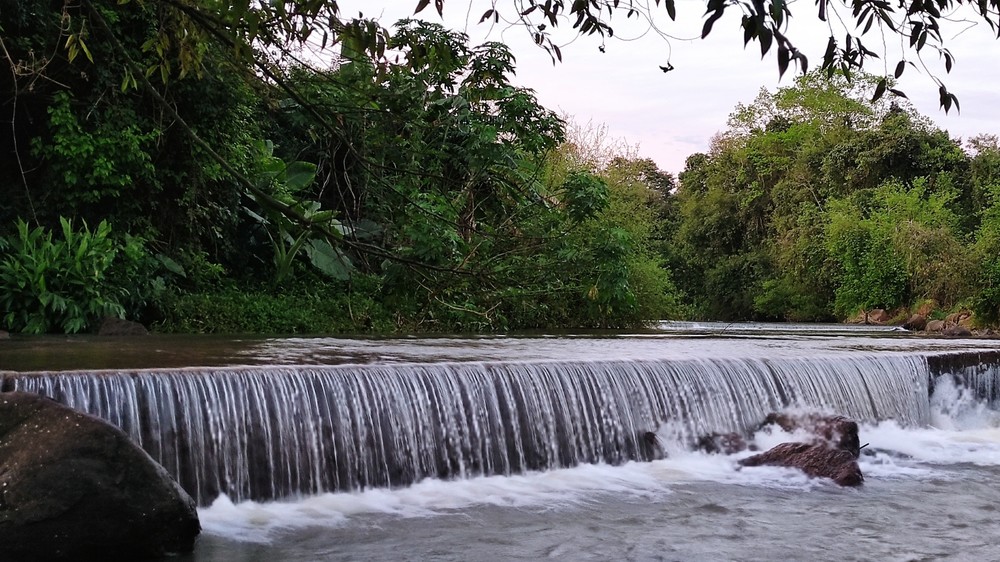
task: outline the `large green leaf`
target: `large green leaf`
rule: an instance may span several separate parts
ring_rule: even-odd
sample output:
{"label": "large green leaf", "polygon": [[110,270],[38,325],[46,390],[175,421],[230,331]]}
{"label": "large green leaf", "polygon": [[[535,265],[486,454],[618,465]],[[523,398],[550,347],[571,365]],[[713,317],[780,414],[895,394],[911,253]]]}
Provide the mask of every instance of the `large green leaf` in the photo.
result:
{"label": "large green leaf", "polygon": [[290,192],[297,192],[309,186],[315,180],[317,168],[315,164],[300,161],[296,161],[288,164],[285,171],[285,185]]}
{"label": "large green leaf", "polygon": [[304,247],[313,265],[324,274],[338,280],[348,280],[354,268],[348,257],[340,250],[332,246],[325,240],[310,240],[308,244]]}

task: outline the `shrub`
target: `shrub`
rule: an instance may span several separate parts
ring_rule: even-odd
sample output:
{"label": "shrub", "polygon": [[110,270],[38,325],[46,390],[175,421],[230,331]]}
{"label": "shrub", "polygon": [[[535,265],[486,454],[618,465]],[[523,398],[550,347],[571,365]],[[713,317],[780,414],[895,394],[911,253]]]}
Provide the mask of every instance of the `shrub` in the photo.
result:
{"label": "shrub", "polygon": [[343,284],[297,284],[280,291],[230,286],[203,292],[175,295],[165,301],[163,321],[155,327],[159,331],[189,333],[243,334],[249,333],[274,334],[389,333],[395,328],[389,313],[371,296],[378,291],[364,286],[366,279],[359,276],[353,290],[347,290]]}
{"label": "shrub", "polygon": [[0,263],[0,309],[5,327],[10,330],[36,334],[58,331],[76,333],[85,330],[109,315],[121,317],[124,311],[106,281],[106,275],[113,262],[118,249],[111,237],[111,226],[103,220],[93,232],[85,223],[79,231],[75,230],[70,220],[60,217],[62,239],[54,239],[52,232],[42,227],[30,229],[22,219],[17,222],[17,235],[2,241],[2,259]]}

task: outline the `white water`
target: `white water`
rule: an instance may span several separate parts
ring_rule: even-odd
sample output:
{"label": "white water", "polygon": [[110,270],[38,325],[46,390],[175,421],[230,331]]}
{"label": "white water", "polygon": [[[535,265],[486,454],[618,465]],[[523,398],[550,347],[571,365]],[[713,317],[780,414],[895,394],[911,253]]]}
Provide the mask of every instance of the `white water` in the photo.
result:
{"label": "white water", "polygon": [[[618,466],[592,465],[509,476],[492,476],[453,481],[429,479],[403,489],[315,495],[293,501],[234,504],[224,496],[200,511],[207,546],[196,552],[195,560],[223,560],[218,548],[233,560],[252,559],[259,555],[299,560],[309,558],[296,545],[315,544],[316,537],[328,536],[330,550],[322,559],[365,557],[366,550],[344,549],[344,537],[403,534],[416,544],[414,553],[430,553],[440,546],[448,559],[462,559],[462,549],[445,536],[457,532],[466,540],[487,539],[467,529],[484,523],[489,529],[512,518],[529,528],[542,522],[549,526],[575,528],[584,521],[608,510],[634,512],[636,520],[613,530],[627,534],[664,531],[645,527],[646,518],[667,509],[682,518],[705,516],[701,508],[720,512],[710,517],[723,526],[733,518],[728,500],[774,504],[775,524],[794,524],[780,519],[781,510],[810,505],[824,510],[809,515],[817,525],[845,524],[837,507],[846,502],[853,517],[888,501],[911,514],[933,491],[949,495],[958,507],[973,500],[961,497],[970,484],[1000,473],[1000,416],[965,391],[943,380],[932,398],[932,427],[902,428],[893,420],[861,426],[861,441],[870,444],[859,461],[867,482],[861,489],[842,489],[827,480],[808,478],[797,470],[773,467],[739,468],[736,461],[752,452],[727,456],[685,451],[671,447],[672,455],[664,460]],[[755,434],[754,443],[762,449],[803,436],[776,431]],[[722,558],[756,559],[750,537],[740,550],[730,545],[720,551]],[[576,549],[569,540],[554,557],[591,558],[591,551]],[[882,535],[893,532],[893,521],[880,516],[878,525],[865,531]],[[543,551],[527,538],[523,549],[506,550],[530,558]],[[476,545],[477,558],[489,559],[496,553],[488,543]],[[699,559],[713,559],[711,539],[690,552],[706,554]],[[958,528],[968,528],[968,546],[974,553],[976,530],[958,522]],[[703,505],[689,505],[691,495],[704,495],[712,499]],[[949,514],[948,505],[938,505],[943,520],[962,516]],[[815,543],[816,537],[786,537],[792,545],[805,538]],[[1000,490],[987,499],[989,503],[1000,502]],[[944,520],[920,522],[936,529]],[[438,538],[423,533],[434,528],[443,534]],[[765,526],[765,531],[781,533],[780,527]],[[634,559],[645,559],[653,551],[644,551]],[[382,551],[371,551],[372,560]]]}
{"label": "white water", "polygon": [[927,423],[928,363],[920,356],[862,353],[807,356],[789,350],[777,358],[708,357],[655,360],[505,362],[149,370],[114,372],[43,373],[11,377],[13,388],[42,393],[122,427],[204,505],[223,492],[236,500],[273,500],[293,495],[407,485],[432,477],[507,475],[593,463],[622,464],[631,460],[649,460],[640,436],[668,422],[676,428],[680,443],[689,444],[713,432],[751,431],[770,412],[793,405],[823,409],[864,421],[892,419],[907,427]]}

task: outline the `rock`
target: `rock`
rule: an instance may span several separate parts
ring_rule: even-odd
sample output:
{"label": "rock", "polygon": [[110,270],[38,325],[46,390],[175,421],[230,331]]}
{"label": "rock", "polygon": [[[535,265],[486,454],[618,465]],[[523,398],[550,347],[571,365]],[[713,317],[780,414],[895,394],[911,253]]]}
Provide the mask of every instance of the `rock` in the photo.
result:
{"label": "rock", "polygon": [[148,330],[140,323],[109,316],[104,319],[98,331],[98,336],[144,336],[149,334]]}
{"label": "rock", "polygon": [[964,326],[971,329],[975,325],[974,314],[970,312],[961,317],[959,321],[959,325]]}
{"label": "rock", "polygon": [[937,301],[932,299],[921,301],[915,313],[924,316],[925,318],[930,316],[938,307]]}
{"label": "rock", "polygon": [[945,329],[946,325],[945,321],[939,320],[932,320],[926,323],[926,332],[941,332]]}
{"label": "rock", "polygon": [[971,331],[968,327],[961,325],[955,325],[945,328],[941,333],[946,336],[959,337],[967,337],[972,335]]}
{"label": "rock", "polygon": [[719,453],[728,455],[747,450],[756,450],[756,447],[748,444],[745,437],[738,433],[714,433],[700,437],[696,443],[696,448],[703,451],[711,454],[715,454]]}
{"label": "rock", "polygon": [[0,330],[0,340],[10,339],[10,333],[5,330]]}
{"label": "rock", "polygon": [[891,320],[891,316],[883,309],[874,309],[867,312],[866,315],[866,319],[865,323],[884,324]]}
{"label": "rock", "polygon": [[649,431],[640,431],[638,441],[644,460],[659,460],[666,457],[666,453],[656,433]]}
{"label": "rock", "polygon": [[770,413],[759,428],[763,429],[770,425],[776,425],[787,432],[791,432],[802,429],[816,437],[812,444],[823,444],[836,449],[847,451],[856,459],[860,454],[860,442],[858,425],[854,420],[841,416],[833,416],[814,413],[802,414],[780,413]]}
{"label": "rock", "polygon": [[782,443],[767,451],[739,461],[740,466],[751,467],[765,465],[798,468],[809,476],[829,478],[841,486],[858,486],[864,483],[864,478],[856,459],[849,451],[835,448],[823,443],[818,444],[802,443]]}
{"label": "rock", "polygon": [[921,331],[925,329],[927,325],[927,320],[926,316],[919,314],[914,314],[901,326],[905,329],[913,331]]}
{"label": "rock", "polygon": [[0,393],[0,561],[23,562],[41,560],[138,560],[191,551],[200,529],[195,503],[166,472],[119,429],[101,420],[78,412],[39,395],[19,392]]}

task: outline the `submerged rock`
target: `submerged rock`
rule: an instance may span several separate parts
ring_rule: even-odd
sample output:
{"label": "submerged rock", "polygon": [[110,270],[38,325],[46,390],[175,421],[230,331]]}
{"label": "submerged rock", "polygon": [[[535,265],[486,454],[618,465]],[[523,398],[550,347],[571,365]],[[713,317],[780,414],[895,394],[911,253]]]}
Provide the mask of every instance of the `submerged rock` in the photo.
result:
{"label": "submerged rock", "polygon": [[855,456],[848,451],[832,447],[824,443],[816,444],[791,442],[780,444],[765,452],[740,460],[739,465],[749,467],[765,465],[798,468],[809,476],[829,478],[841,486],[859,486],[865,481]]}
{"label": "submerged rock", "polygon": [[640,431],[638,441],[643,460],[659,460],[667,457],[666,452],[657,434],[651,431]]}
{"label": "submerged rock", "polygon": [[99,336],[145,336],[150,334],[147,328],[140,323],[109,316],[105,318],[99,328],[98,333]]}
{"label": "submerged rock", "polygon": [[200,528],[194,501],[152,458],[129,440],[121,430],[99,419],[78,412],[39,395],[19,392],[0,393],[0,560],[11,562],[46,560],[139,560],[192,550]]}

